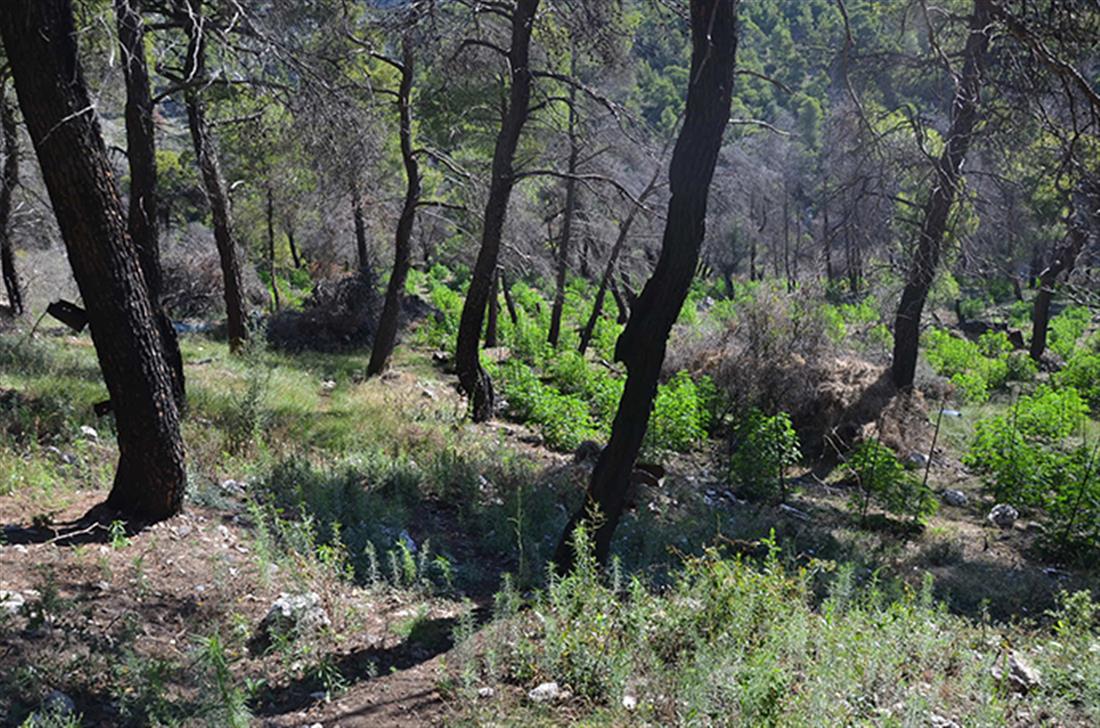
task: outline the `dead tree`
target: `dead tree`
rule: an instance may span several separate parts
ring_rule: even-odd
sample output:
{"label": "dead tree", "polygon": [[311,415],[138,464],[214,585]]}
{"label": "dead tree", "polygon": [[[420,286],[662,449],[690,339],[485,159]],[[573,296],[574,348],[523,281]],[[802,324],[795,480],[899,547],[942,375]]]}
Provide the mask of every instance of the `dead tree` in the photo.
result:
{"label": "dead tree", "polygon": [[988,50],[990,37],[991,0],[975,0],[964,51],[964,68],[956,83],[950,127],[945,139],[943,152],[935,163],[933,187],[923,209],[921,228],[895,319],[892,376],[893,383],[900,389],[910,388],[914,380],[918,355],[921,317],[940,259],[949,216],[957,195],[963,162],[968,152],[978,118],[982,70]]}
{"label": "dead tree", "polygon": [[[577,205],[577,172],[580,150],[577,128],[576,87],[570,85],[568,99],[568,132],[569,152],[567,166],[568,177],[565,184],[565,204],[561,234],[558,250],[555,284],[555,294],[552,307],[548,339],[549,345],[556,348],[559,340],[565,296],[565,287]],[[572,75],[576,77],[576,53],[574,49],[572,65]]]}
{"label": "dead tree", "polygon": [[19,164],[17,131],[13,107],[8,104],[6,96],[6,77],[0,77],[0,151],[3,155],[3,166],[0,170],[0,267],[12,315],[21,315],[24,310],[21,288],[15,264],[13,244],[10,223],[12,194],[19,181]]}
{"label": "dead tree", "polygon": [[184,95],[190,133],[205,191],[211,210],[216,245],[218,250],[223,278],[228,337],[231,350],[238,351],[249,336],[245,323],[242,279],[238,254],[233,236],[229,198],[207,119],[203,90],[206,79],[206,55],[207,27],[202,12],[202,0],[184,0],[182,20],[188,39],[187,55],[184,74]]}
{"label": "dead tree", "polygon": [[406,192],[396,231],[393,268],[390,277],[367,372],[371,376],[381,373],[387,365],[395,346],[402,299],[409,270],[411,266],[413,228],[421,194],[421,177],[418,163],[412,140],[412,123],[411,98],[415,67],[415,58],[411,34],[407,31],[402,38],[402,60],[398,62],[380,55],[374,55],[396,69],[400,74],[400,82],[397,94],[397,103],[400,127],[399,132],[401,153],[406,177]]}
{"label": "dead tree", "polygon": [[85,85],[78,56],[71,0],[10,0],[0,14],[0,33],[12,68],[20,106],[36,152],[48,193],[87,313],[93,342],[115,414],[120,460],[107,505],[137,519],[159,520],[175,514],[181,507],[186,481],[183,446],[170,369],[163,352],[154,308],[134,244],[130,239],[118,192],[94,110]]}
{"label": "dead tree", "polygon": [[494,272],[497,268],[504,224],[511,193],[515,183],[514,158],[521,133],[529,115],[532,76],[529,58],[532,31],[539,0],[518,0],[510,11],[511,38],[507,56],[510,79],[509,97],[495,145],[488,198],[485,207],[481,244],[462,311],[456,345],[455,363],[460,384],[471,400],[471,415],[475,422],[485,421],[492,415],[494,403],[492,381],[481,365],[479,353],[482,329]]}
{"label": "dead tree", "polygon": [[646,432],[670,331],[685,299],[697,265],[704,232],[709,189],[730,112],[737,35],[736,0],[690,0],[692,55],[684,122],[673,153],[669,173],[671,195],[660,257],[653,273],[633,307],[631,317],[616,346],[615,358],[627,368],[627,377],[608,444],[601,453],[591,478],[585,503],[568,524],[554,556],[560,571],[569,571],[574,564],[573,534],[576,527],[593,515],[595,557],[603,564],[609,556],[611,541],[626,500],[632,470]]}
{"label": "dead tree", "polygon": [[153,305],[166,358],[170,366],[174,395],[181,413],[186,409],[185,382],[182,357],[176,332],[162,300],[162,271],[160,259],[158,221],[157,172],[153,113],[154,109],[145,54],[145,31],[141,13],[140,0],[115,0],[115,12],[122,57],[126,91],[125,119],[130,180],[130,195],[128,213],[128,231],[136,249]]}

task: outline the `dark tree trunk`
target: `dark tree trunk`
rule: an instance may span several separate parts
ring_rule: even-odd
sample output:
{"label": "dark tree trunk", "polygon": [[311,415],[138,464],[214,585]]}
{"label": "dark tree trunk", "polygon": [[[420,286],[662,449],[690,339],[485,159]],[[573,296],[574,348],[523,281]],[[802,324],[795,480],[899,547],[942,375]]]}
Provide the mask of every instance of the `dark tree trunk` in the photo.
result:
{"label": "dark tree trunk", "polygon": [[832,235],[829,223],[829,201],[828,190],[827,186],[823,189],[822,198],[823,220],[823,235],[825,264],[826,280],[830,283],[834,282],[835,277],[832,255]]}
{"label": "dark tree trunk", "polygon": [[499,267],[494,273],[491,289],[491,293],[488,304],[488,317],[487,321],[484,341],[487,348],[496,347],[498,342],[499,295],[498,291],[500,275]]}
{"label": "dark tree trunk", "polygon": [[[548,343],[553,347],[557,348],[560,338],[561,322],[565,298],[565,288],[577,201],[577,186],[575,176],[577,172],[580,149],[576,126],[576,89],[572,85],[569,90],[568,135],[570,147],[567,166],[567,171],[570,176],[566,181],[565,206],[561,237],[558,249],[555,291],[548,337]],[[575,53],[572,70],[576,77]]]}
{"label": "dark tree trunk", "polygon": [[127,154],[131,179],[128,215],[128,232],[137,251],[157,320],[157,325],[171,373],[174,396],[181,413],[186,409],[185,381],[182,358],[176,332],[163,302],[158,223],[159,208],[155,146],[154,108],[145,54],[144,31],[140,0],[115,0],[115,11],[126,86],[125,118],[127,139]]}
{"label": "dark tree trunk", "polygon": [[274,221],[274,204],[273,191],[269,185],[266,192],[267,247],[269,270],[271,281],[273,309],[277,312],[280,308],[280,304],[276,266],[275,226]]}
{"label": "dark tree trunk", "polygon": [[122,206],[93,107],[86,90],[79,62],[70,0],[10,0],[0,15],[0,34],[13,71],[21,107],[88,317],[91,334],[116,418],[120,461],[107,505],[136,518],[155,520],[167,518],[180,510],[186,482],[183,447],[170,370],[157,328],[154,308],[135,247],[128,234]]}
{"label": "dark tree trunk", "polygon": [[900,389],[910,388],[914,381],[919,347],[920,323],[924,307],[940,258],[949,215],[956,197],[962,164],[968,151],[978,117],[981,83],[981,68],[989,47],[991,6],[990,0],[976,0],[964,52],[964,69],[956,89],[952,109],[952,118],[943,153],[936,162],[934,186],[925,205],[921,230],[895,319],[892,376],[894,384]]}
{"label": "dark tree trunk", "polygon": [[692,0],[690,6],[693,49],[685,118],[670,164],[671,197],[659,262],[632,311],[631,318],[616,345],[615,359],[625,364],[628,373],[608,445],[602,451],[590,481],[585,505],[573,516],[556,550],[555,561],[561,571],[571,570],[575,556],[572,545],[574,529],[594,511],[599,512],[593,539],[596,558],[606,564],[614,532],[624,506],[632,470],[646,431],[669,334],[688,291],[703,240],[708,193],[730,110],[736,43],[736,0]]}
{"label": "dark tree trunk", "polygon": [[366,229],[365,218],[362,202],[362,195],[359,184],[355,183],[352,189],[352,199],[354,232],[356,241],[357,263],[359,271],[369,280],[373,280]]}
{"label": "dark tree trunk", "polygon": [[[248,335],[245,323],[241,273],[237,250],[232,234],[229,198],[206,118],[205,103],[199,87],[191,85],[184,91],[190,132],[206,195],[211,208],[215,240],[219,255],[223,280],[229,343],[232,351],[239,351]],[[201,0],[187,0],[188,10],[184,17],[189,41],[185,77],[189,79],[201,79],[205,77],[205,54],[206,28],[201,12]]]}
{"label": "dark tree trunk", "polygon": [[614,278],[609,281],[609,288],[616,304],[617,312],[616,320],[618,324],[625,324],[629,319],[629,308]]}
{"label": "dark tree trunk", "polygon": [[291,254],[294,267],[298,269],[302,267],[304,262],[298,251],[295,240],[294,222],[292,217],[288,215],[285,221],[285,232],[287,237],[288,245]]}
{"label": "dark tree trunk", "polygon": [[0,269],[11,310],[14,315],[21,315],[24,310],[21,288],[14,260],[14,247],[10,232],[11,197],[19,178],[18,140],[14,112],[6,97],[6,79],[0,79],[0,151],[3,155],[4,163],[0,173]]}
{"label": "dark tree trunk", "polygon": [[532,29],[539,0],[518,0],[512,12],[511,43],[508,54],[511,82],[508,104],[495,145],[490,186],[484,216],[482,240],[462,312],[456,346],[456,367],[461,387],[471,399],[471,415],[475,422],[485,421],[492,415],[494,398],[491,380],[480,364],[479,349],[483,322],[494,270],[497,266],[504,223],[510,197],[515,181],[513,166],[515,153],[522,130],[528,118],[531,88],[531,70],[529,66],[529,54]]}
{"label": "dark tree trunk", "polygon": [[[613,284],[613,275],[621,252],[629,235],[630,230],[637,215],[641,208],[637,204],[631,208],[626,218],[620,225],[619,231],[615,242],[612,247],[597,292],[591,313],[581,334],[578,350],[581,355],[585,354],[590,342],[597,322],[602,312],[602,307],[608,290]],[[639,197],[638,202],[643,203],[652,193],[655,189],[660,176],[662,165],[657,165],[653,176]]]}
{"label": "dark tree trunk", "polygon": [[411,263],[412,249],[412,235],[416,211],[420,200],[421,186],[420,173],[412,142],[411,94],[415,68],[412,40],[406,33],[402,41],[402,62],[400,66],[401,78],[397,101],[400,125],[400,144],[407,182],[406,194],[396,233],[393,269],[390,277],[368,368],[368,376],[379,374],[385,369],[395,345],[402,298]]}
{"label": "dark tree trunk", "polygon": [[518,323],[518,315],[516,306],[514,300],[511,295],[511,291],[509,286],[504,268],[500,267],[497,272],[499,276],[501,289],[504,297],[510,320],[514,327]]}
{"label": "dark tree trunk", "polygon": [[1068,237],[1065,243],[1057,248],[1049,265],[1038,274],[1038,291],[1034,300],[1032,316],[1032,335],[1029,350],[1031,358],[1038,361],[1045,352],[1050,315],[1050,309],[1058,279],[1064,273],[1072,269],[1078,257],[1084,249],[1089,238],[1090,216],[1100,203],[1100,199],[1089,195],[1084,191],[1078,191],[1072,203],[1073,211],[1068,224]]}

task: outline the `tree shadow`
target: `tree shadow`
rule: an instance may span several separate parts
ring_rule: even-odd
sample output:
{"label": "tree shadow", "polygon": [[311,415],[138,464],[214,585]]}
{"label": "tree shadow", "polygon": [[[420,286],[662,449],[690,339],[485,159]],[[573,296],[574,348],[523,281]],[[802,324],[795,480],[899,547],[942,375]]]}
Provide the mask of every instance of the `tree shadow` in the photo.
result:
{"label": "tree shadow", "polygon": [[[387,647],[372,646],[358,649],[338,657],[333,664],[346,681],[348,689],[381,676],[414,668],[450,650],[455,645],[453,633],[459,617],[442,617],[417,621],[403,642]],[[256,715],[269,717],[304,710],[317,702],[316,693],[324,688],[314,676],[307,676],[284,685],[265,687],[258,697]],[[486,605],[480,604],[472,611],[474,625],[484,625],[492,614]],[[386,702],[378,702],[365,707],[359,713],[367,714],[385,708]]]}
{"label": "tree shadow", "polygon": [[39,523],[33,521],[31,525],[15,524],[3,524],[0,528],[3,542],[9,545],[23,545],[50,544],[67,547],[89,544],[105,544],[118,536],[133,537],[152,523],[128,518],[103,504],[98,504],[78,519],[57,523],[47,522]]}

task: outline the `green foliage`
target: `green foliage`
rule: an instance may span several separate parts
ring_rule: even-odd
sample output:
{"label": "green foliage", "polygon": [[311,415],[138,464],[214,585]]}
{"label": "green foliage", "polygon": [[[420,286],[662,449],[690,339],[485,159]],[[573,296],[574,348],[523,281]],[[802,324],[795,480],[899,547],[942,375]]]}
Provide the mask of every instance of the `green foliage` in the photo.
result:
{"label": "green foliage", "polygon": [[1002,332],[985,332],[977,343],[955,336],[942,329],[933,329],[926,334],[925,345],[925,354],[930,364],[938,374],[950,378],[967,402],[980,403],[987,400],[991,391],[1002,387],[1010,380],[1031,380],[1038,371],[1033,362],[1025,361],[1022,353],[1014,352],[1006,334]]}
{"label": "green foliage", "polygon": [[[598,438],[601,434],[586,402],[575,394],[564,394],[553,387],[543,383],[531,367],[513,359],[498,368],[501,392],[507,401],[512,414],[521,420],[533,422],[538,425],[540,433],[550,448],[567,451],[574,449],[585,440]],[[577,386],[583,386],[583,382],[573,382]]]}
{"label": "green foliage", "polygon": [[1100,481],[1097,477],[1097,448],[1083,439],[1074,442],[1075,433],[1082,432],[1088,408],[1078,391],[1071,387],[1052,388],[1043,386],[1034,395],[1020,398],[1009,413],[991,417],[978,421],[970,449],[964,457],[964,463],[985,475],[997,499],[1017,505],[1043,509],[1051,523],[1048,536],[1060,549],[1075,545],[1092,548],[1100,545]]}
{"label": "green foliage", "polygon": [[1100,412],[1100,354],[1083,348],[1075,351],[1066,363],[1065,367],[1055,375],[1055,381],[1061,386],[1075,388],[1088,403],[1094,412]]}
{"label": "green foliage", "polygon": [[731,480],[738,485],[742,493],[753,499],[784,499],[786,495],[785,476],[787,468],[797,462],[801,456],[798,439],[788,415],[782,412],[769,417],[759,410],[753,409],[741,420],[734,432],[734,450],[730,465]]}
{"label": "green foliage", "polygon": [[680,371],[666,384],[659,386],[653,410],[650,416],[644,446],[660,450],[686,451],[691,449],[706,437],[710,414],[707,408],[707,404],[695,383],[686,371]]}
{"label": "green foliage", "polygon": [[921,521],[937,511],[938,503],[934,494],[918,476],[908,472],[892,450],[873,438],[864,442],[852,453],[845,465],[856,485],[848,501],[855,512],[865,521],[869,505],[874,502],[885,510],[898,515],[909,517],[915,522]]}
{"label": "green foliage", "polygon": [[1085,306],[1069,306],[1049,321],[1048,346],[1055,352],[1064,359],[1070,359],[1075,349],[1078,341],[1086,330],[1091,319],[1091,311]]}

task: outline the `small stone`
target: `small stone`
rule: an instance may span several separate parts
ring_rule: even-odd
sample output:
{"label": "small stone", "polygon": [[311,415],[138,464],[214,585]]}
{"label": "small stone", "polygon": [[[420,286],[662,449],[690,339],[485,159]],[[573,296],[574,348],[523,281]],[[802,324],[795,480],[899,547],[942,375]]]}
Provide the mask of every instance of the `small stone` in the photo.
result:
{"label": "small stone", "polygon": [[1003,504],[996,504],[991,510],[987,517],[990,522],[1000,528],[1005,529],[1011,528],[1019,517],[1019,511],[1010,505],[1001,503]]}
{"label": "small stone", "polygon": [[12,547],[13,551],[20,554],[27,554],[28,550],[26,546],[22,544],[17,544]]}
{"label": "small stone", "polygon": [[94,583],[94,587],[96,590],[104,592],[109,591],[111,585],[106,581],[101,580]]}
{"label": "small stone", "polygon": [[1010,688],[1016,692],[1025,694],[1035,688],[1040,687],[1042,683],[1040,673],[1032,666],[1018,652],[1012,652],[1008,661],[1008,672],[1006,676],[1000,668],[995,666],[992,670],[993,677],[998,680],[1006,680]]}
{"label": "small stone", "polygon": [[538,703],[554,701],[561,695],[561,689],[557,682],[547,682],[539,685],[528,693],[528,698],[533,701]]}
{"label": "small stone", "polygon": [[249,649],[254,654],[262,653],[271,643],[273,634],[286,635],[305,635],[329,626],[331,622],[326,612],[321,605],[321,597],[313,591],[299,594],[280,594],[259,624],[249,642]]}
{"label": "small stone", "polygon": [[959,724],[953,720],[936,714],[932,714],[929,721],[932,728],[962,728]]}
{"label": "small stone", "polygon": [[326,393],[330,393],[335,390],[336,386],[336,382],[333,380],[324,380],[321,385],[322,392]]}
{"label": "small stone", "polygon": [[623,695],[621,703],[622,707],[628,711],[632,711],[636,710],[637,706],[637,698],[632,695],[627,694]]}
{"label": "small stone", "polygon": [[943,494],[943,501],[949,505],[957,507],[965,507],[969,502],[968,496],[962,491],[955,489],[948,489]]}
{"label": "small stone", "polygon": [[94,441],[98,441],[98,433],[95,429],[91,427],[83,424],[80,428],[80,432],[82,436],[90,440]]}
{"label": "small stone", "polygon": [[24,596],[18,592],[4,590],[0,590],[0,610],[12,614],[17,614],[23,607],[26,601]]}
{"label": "small stone", "polygon": [[919,469],[923,469],[927,467],[929,462],[929,458],[925,453],[919,452],[911,452],[906,458],[904,463],[906,468],[915,470]]}
{"label": "small stone", "polygon": [[425,386],[421,385],[420,389],[422,397],[429,400],[434,401],[437,399],[437,394],[431,389]]}
{"label": "small stone", "polygon": [[226,479],[220,483],[220,488],[225,492],[232,495],[243,495],[245,491],[245,484],[244,482],[231,479]]}
{"label": "small stone", "polygon": [[478,689],[478,696],[481,698],[490,698],[494,696],[495,692],[493,687],[486,686]]}

